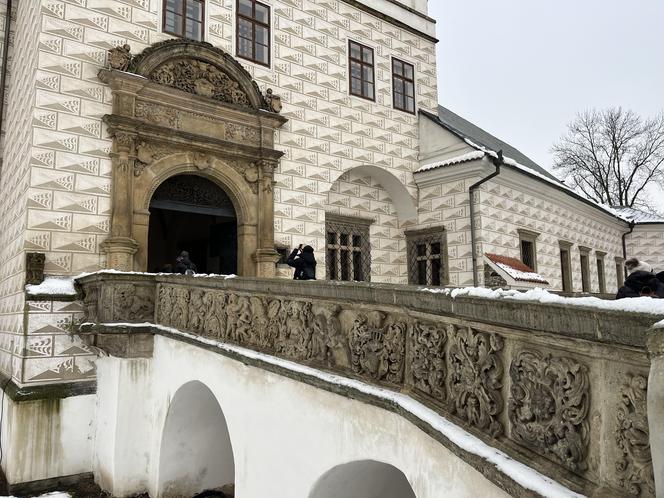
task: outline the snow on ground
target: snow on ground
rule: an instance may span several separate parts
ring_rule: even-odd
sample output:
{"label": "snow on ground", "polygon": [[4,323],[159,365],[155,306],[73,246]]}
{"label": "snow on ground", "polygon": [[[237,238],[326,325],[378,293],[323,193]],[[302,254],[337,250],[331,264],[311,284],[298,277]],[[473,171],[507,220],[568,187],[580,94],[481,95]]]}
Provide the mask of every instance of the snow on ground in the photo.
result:
{"label": "snow on ground", "polygon": [[42,295],[76,295],[76,292],[74,288],[74,279],[67,277],[46,277],[42,283],[38,285],[26,285],[25,288],[28,294],[33,296]]}
{"label": "snow on ground", "polygon": [[279,367],[338,386],[346,387],[389,402],[402,408],[433,428],[458,447],[491,463],[501,472],[507,475],[522,486],[544,497],[559,498],[581,498],[585,496],[574,492],[561,484],[520,462],[516,461],[504,452],[492,447],[421,403],[404,394],[367,384],[361,381],[322,371],[256,351],[188,333],[169,327],[147,323],[134,324],[130,323],[108,323],[107,326],[142,327],[150,326],[168,333],[182,337],[248,358]]}
{"label": "snow on ground", "polygon": [[[48,493],[33,497],[34,498],[71,498],[71,495],[69,493],[59,492],[50,492],[52,493]],[[15,498],[17,497],[11,496],[0,496],[0,498]]]}
{"label": "snow on ground", "polygon": [[621,300],[606,300],[595,297],[566,297],[551,293],[541,288],[537,288],[523,292],[516,290],[491,289],[478,287],[452,288],[423,288],[424,292],[439,293],[452,297],[474,297],[490,299],[502,299],[529,302],[536,302],[544,304],[557,304],[569,306],[575,306],[615,311],[649,313],[651,314],[664,315],[664,299],[646,297],[619,299]]}

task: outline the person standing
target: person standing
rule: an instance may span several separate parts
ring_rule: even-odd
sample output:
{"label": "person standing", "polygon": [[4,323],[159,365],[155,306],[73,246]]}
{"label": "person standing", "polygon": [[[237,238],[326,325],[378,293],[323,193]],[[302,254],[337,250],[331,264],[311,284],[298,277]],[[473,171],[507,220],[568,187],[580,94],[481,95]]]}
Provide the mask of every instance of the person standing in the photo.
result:
{"label": "person standing", "polygon": [[176,263],[174,273],[184,274],[188,275],[192,275],[196,273],[197,269],[196,265],[190,260],[188,251],[182,251],[176,259]]}
{"label": "person standing", "polygon": [[303,247],[301,243],[297,248],[293,250],[287,259],[286,263],[295,269],[293,279],[298,280],[316,280],[316,261],[314,255],[314,248],[308,245]]}

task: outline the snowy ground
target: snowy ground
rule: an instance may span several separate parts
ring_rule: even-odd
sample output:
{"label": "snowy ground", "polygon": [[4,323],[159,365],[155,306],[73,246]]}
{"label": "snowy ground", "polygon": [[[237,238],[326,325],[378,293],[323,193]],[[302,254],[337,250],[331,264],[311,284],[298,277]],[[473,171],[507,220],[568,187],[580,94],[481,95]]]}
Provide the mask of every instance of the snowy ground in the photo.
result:
{"label": "snowy ground", "polygon": [[[59,492],[53,492],[32,497],[35,498],[71,498],[71,495],[67,493]],[[15,498],[17,497],[9,496],[0,496],[0,498]]]}

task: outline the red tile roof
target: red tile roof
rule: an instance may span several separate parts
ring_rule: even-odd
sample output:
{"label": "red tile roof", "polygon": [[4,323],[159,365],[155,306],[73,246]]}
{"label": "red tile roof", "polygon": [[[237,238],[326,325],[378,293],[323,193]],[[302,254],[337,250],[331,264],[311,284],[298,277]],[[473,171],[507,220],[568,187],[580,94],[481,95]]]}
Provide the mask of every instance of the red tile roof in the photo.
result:
{"label": "red tile roof", "polygon": [[519,259],[495,254],[487,253],[484,255],[491,261],[507,273],[516,281],[532,282],[535,283],[548,284],[544,277],[537,273]]}

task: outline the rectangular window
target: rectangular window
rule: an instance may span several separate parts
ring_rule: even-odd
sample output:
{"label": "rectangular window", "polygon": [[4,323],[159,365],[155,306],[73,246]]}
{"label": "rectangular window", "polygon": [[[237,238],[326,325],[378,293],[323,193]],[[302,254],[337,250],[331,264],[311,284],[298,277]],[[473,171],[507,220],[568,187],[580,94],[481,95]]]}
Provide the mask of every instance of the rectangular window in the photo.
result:
{"label": "rectangular window", "polygon": [[604,264],[604,260],[603,256],[598,255],[597,259],[596,259],[598,279],[599,293],[606,293],[605,275]]}
{"label": "rectangular window", "polygon": [[394,108],[400,110],[414,114],[415,112],[415,93],[414,70],[414,66],[410,64],[393,58],[392,63],[393,104]]}
{"label": "rectangular window", "polygon": [[350,94],[375,101],[374,51],[370,48],[353,41],[349,41],[349,74]]}
{"label": "rectangular window", "polygon": [[326,214],[326,276],[328,280],[359,281],[370,281],[371,261],[370,254],[369,231],[370,221],[365,219],[348,217],[331,214]]}
{"label": "rectangular window", "polygon": [[237,6],[236,31],[237,55],[243,58],[262,65],[270,66],[270,7],[254,0],[238,0]]}
{"label": "rectangular window", "polygon": [[616,275],[616,282],[618,288],[622,287],[624,283],[625,274],[624,267],[624,262],[622,258],[617,257],[613,260],[615,261]]}
{"label": "rectangular window", "polygon": [[573,291],[571,275],[571,263],[570,254],[571,244],[560,242],[560,258],[561,266],[562,288],[563,292],[571,292]]}
{"label": "rectangular window", "polygon": [[580,260],[582,283],[582,292],[590,292],[590,274],[589,255],[590,249],[586,248],[580,247]]}
{"label": "rectangular window", "polygon": [[428,230],[406,231],[408,260],[409,283],[415,285],[442,286],[448,283],[447,272],[447,250],[444,228],[437,228]]}
{"label": "rectangular window", "polygon": [[203,40],[204,26],[204,14],[205,0],[164,0],[163,5],[163,32],[180,37],[199,41]]}
{"label": "rectangular window", "polygon": [[521,257],[521,261],[535,272],[537,271],[536,243],[539,233],[523,229],[518,229],[520,253]]}

